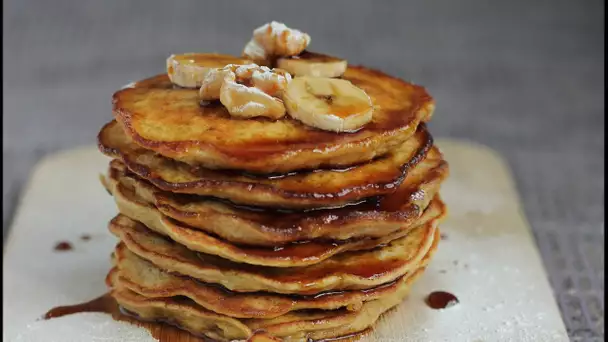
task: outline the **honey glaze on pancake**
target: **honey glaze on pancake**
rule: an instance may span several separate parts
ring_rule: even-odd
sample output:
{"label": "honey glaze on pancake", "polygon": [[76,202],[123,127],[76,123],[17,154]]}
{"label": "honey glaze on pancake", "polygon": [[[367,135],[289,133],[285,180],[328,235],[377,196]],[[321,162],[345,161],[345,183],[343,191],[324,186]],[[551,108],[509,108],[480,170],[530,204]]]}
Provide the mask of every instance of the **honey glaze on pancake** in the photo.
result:
{"label": "honey glaze on pancake", "polygon": [[[396,268],[404,262],[398,259],[392,260],[384,260],[368,261],[358,264],[340,265],[336,264],[331,267],[327,267],[311,270],[306,270],[306,278],[299,274],[282,272],[281,268],[267,268],[266,271],[273,276],[275,280],[286,282],[294,281],[300,283],[305,284],[332,274],[340,272],[345,273],[364,278],[377,278]],[[232,265],[238,271],[253,273],[260,267],[255,265],[241,264]],[[201,253],[197,253],[203,263],[209,258],[209,255],[205,255]],[[301,291],[299,295],[314,295],[318,291],[312,290],[309,292]],[[222,259],[214,258],[217,263],[222,263]]]}
{"label": "honey glaze on pancake", "polygon": [[[231,243],[206,232],[194,229],[186,225],[181,224],[170,218],[164,217],[152,207],[144,204],[138,204],[137,199],[129,198],[130,194],[119,187],[113,190],[116,196],[119,210],[125,216],[118,219],[125,222],[132,220],[138,220],[152,230],[169,237],[179,243],[194,251],[217,255],[237,262],[267,266],[283,267],[312,265],[339,253],[351,250],[368,249],[373,248],[380,244],[388,242],[406,235],[410,230],[406,228],[389,234],[384,237],[376,239],[354,239],[350,241],[339,241],[331,242],[313,241],[292,243],[279,247],[270,248],[266,247],[249,246]],[[420,224],[424,224],[434,212],[422,216]]]}
{"label": "honey glaze on pancake", "polygon": [[[407,272],[405,275],[391,281],[371,288],[358,290],[329,290],[307,295],[305,294],[281,294],[284,296],[296,300],[306,300],[317,299],[329,296],[336,296],[344,294],[350,291],[358,291],[362,293],[368,293],[395,286],[403,278],[411,275]],[[194,281],[202,286],[213,287],[227,294],[228,295],[235,296],[239,295],[239,292],[233,291],[220,284],[208,283],[203,282],[197,279],[182,275],[176,272],[164,271],[174,276]],[[258,291],[257,294],[262,294],[276,295],[275,293],[264,291]]]}
{"label": "honey glaze on pancake", "polygon": [[[162,216],[160,212],[145,203],[144,196],[140,199],[129,189],[119,184],[112,188],[121,213],[132,220],[140,221],[149,228],[161,234],[165,235],[195,251],[217,255],[234,261],[269,266],[302,266],[315,263],[338,253],[350,250],[373,248],[379,244],[387,242],[405,235],[412,226],[408,226],[377,239],[356,239],[336,241],[315,241],[292,243],[279,247],[256,247],[239,243],[233,243],[218,237],[215,232],[207,232],[195,229],[186,224],[181,224],[170,218]],[[440,212],[432,209],[436,206],[431,205],[430,209],[425,212],[420,218],[419,225]]]}
{"label": "honey glaze on pancake", "polygon": [[[327,310],[334,310],[340,308],[348,308],[348,311],[359,311],[363,303],[385,297],[399,291],[410,282],[410,278],[417,275],[408,273],[394,281],[367,289],[346,291],[342,290],[325,291],[314,295],[278,294],[267,291],[244,293],[232,291],[219,284],[202,282],[200,280],[162,270],[129,252],[125,253],[124,249],[118,249],[114,251],[117,259],[113,262],[116,266],[111,270],[114,283],[118,288],[127,289],[147,298],[180,297],[187,297],[204,308],[213,312],[235,318],[249,319],[247,318],[270,319],[297,311],[316,309]],[[421,268],[426,264],[422,263]]]}
{"label": "honey glaze on pancake", "polygon": [[412,138],[396,147],[389,154],[372,159],[369,163],[357,164],[342,168],[300,170],[284,173],[257,174],[249,171],[207,169],[201,165],[194,166],[171,159],[140,147],[131,140],[115,120],[104,126],[98,135],[98,146],[101,152],[122,162],[131,172],[150,182],[160,189],[171,192],[223,198],[232,202],[246,205],[302,209],[337,208],[373,196],[389,194],[402,184],[408,173],[422,163],[429,154],[433,154],[432,148],[433,140],[422,123]]}
{"label": "honey glaze on pancake", "polygon": [[[123,241],[116,248],[121,249],[128,248],[143,258],[150,261],[160,268],[180,273],[208,282],[221,284],[237,292],[248,292],[266,290],[278,293],[295,293],[309,295],[328,290],[343,289],[361,289],[379,285],[396,278],[408,271],[423,258],[423,254],[435,249],[438,239],[434,225],[430,223],[413,231],[399,241],[390,243],[383,250],[350,252],[338,255],[318,266],[314,265],[304,268],[282,268],[258,266],[237,263],[212,255],[198,254],[151,231],[141,225],[115,219],[109,225],[109,230]],[[252,281],[240,282],[238,281],[252,277]],[[228,280],[222,276],[228,274]]]}
{"label": "honey glaze on pancake", "polygon": [[[385,134],[395,134],[391,130],[410,130],[416,126],[410,127],[416,111],[424,105],[433,101],[423,88],[392,77],[379,71],[359,66],[349,66],[342,78],[364,89],[373,99],[375,96],[382,97],[383,89],[374,88],[374,82],[389,81],[409,90],[411,98],[406,99],[417,106],[410,108],[397,108],[394,113],[389,109],[383,116],[383,120],[374,120],[364,127],[364,131]],[[297,137],[283,137],[278,144],[276,139],[259,137],[254,140],[230,150],[230,154],[242,156],[252,159],[258,157],[256,153],[263,154],[283,149],[285,145],[292,145],[312,147],[319,147],[323,143],[330,143],[338,140],[351,141],[355,140],[356,136],[346,134],[342,135],[317,129],[303,124],[286,115],[281,121],[287,121],[298,130],[302,130]],[[121,112],[122,98],[120,92],[136,93],[141,99],[148,92],[154,93],[156,89],[163,91],[170,89],[198,95],[198,90],[183,88],[175,88],[166,74],[160,74],[138,82],[130,89],[125,89],[114,94],[113,100],[115,107],[115,111]],[[230,119],[230,115],[224,106],[201,106],[199,115],[206,115],[219,118]],[[251,118],[245,124],[253,122],[261,122],[265,123],[274,121],[264,118]],[[179,141],[174,141],[174,145],[179,145]],[[397,99],[390,99],[396,102]],[[127,114],[119,113],[128,116]]]}
{"label": "honey glaze on pancake", "polygon": [[[374,188],[388,191],[397,188],[406,177],[408,172],[426,158],[433,146],[433,139],[428,132],[425,124],[421,124],[420,133],[424,138],[418,138],[423,141],[412,155],[413,156],[398,168],[385,168],[368,175],[363,182],[367,188]],[[372,163],[378,160],[387,158],[386,154],[385,156],[375,158],[368,162],[364,163],[358,163],[343,167],[335,167],[327,168],[303,169],[292,171],[285,173],[256,173],[240,170],[223,169],[216,171],[226,175],[232,175],[236,177],[240,176],[250,178],[253,180],[265,180],[269,181],[273,180],[286,179],[295,176],[303,176],[308,173],[317,173],[324,172],[343,173],[356,170],[367,163]],[[354,191],[359,190],[355,187],[333,193],[329,191],[321,192],[310,192],[310,188],[305,183],[301,184],[298,182],[284,188],[294,197],[310,197],[319,198],[323,197],[336,198],[346,197]],[[363,200],[335,205],[325,205],[319,208],[307,208],[301,209],[298,211],[308,211],[321,209],[342,208],[365,201]],[[208,170],[201,166],[190,166],[191,173],[194,175],[201,174],[208,174],[213,171]],[[284,210],[290,211],[286,207]],[[411,137],[414,139],[418,137]]]}
{"label": "honey glaze on pancake", "polygon": [[197,89],[174,89],[166,74],[156,76],[136,83],[132,87],[121,89],[113,95],[113,114],[127,132],[139,145],[168,157],[192,164],[202,164],[215,169],[244,169],[256,172],[286,172],[299,169],[350,165],[367,161],[387,153],[396,146],[411,137],[419,123],[428,121],[434,110],[434,101],[424,88],[390,76],[379,71],[350,65],[342,77],[362,89],[371,97],[375,107],[373,120],[355,133],[338,134],[309,127],[288,116],[274,121],[265,119],[233,120],[225,108],[200,106]]}
{"label": "honey glaze on pancake", "polygon": [[195,335],[169,322],[157,321],[145,321],[133,314],[121,308],[115,300],[109,293],[103,295],[90,301],[79,304],[66,306],[58,306],[48,311],[42,318],[46,320],[79,313],[88,312],[108,313],[115,320],[129,323],[144,328],[149,331],[154,338],[161,342],[212,342],[213,340],[204,336]]}
{"label": "honey glaze on pancake", "polygon": [[[302,279],[302,274],[282,272],[281,268],[266,268],[272,274],[277,281],[288,282],[295,281],[301,283],[307,283],[314,280],[319,279],[338,272],[347,273],[359,277],[370,279],[379,277],[395,269],[403,264],[403,260],[397,259],[392,260],[373,260],[345,265],[336,264],[331,267],[327,267],[311,270],[306,270],[306,278]],[[238,263],[236,268],[241,271],[253,273],[261,266],[242,263]],[[196,253],[204,263],[209,256],[202,253]],[[305,295],[314,294],[314,289],[309,293],[302,292],[301,294]],[[221,263],[222,259],[215,261]]]}
{"label": "honey glaze on pancake", "polygon": [[[214,200],[228,204],[236,208],[257,212],[263,212],[281,214],[288,214],[307,213],[307,216],[316,212],[323,214],[328,210],[336,210],[343,209],[347,212],[375,209],[380,209],[391,212],[398,211],[403,205],[404,199],[408,198],[406,193],[411,192],[411,187],[403,186],[399,186],[401,182],[405,179],[409,171],[419,164],[421,160],[427,157],[439,159],[438,153],[429,146],[424,146],[408,163],[404,164],[402,169],[403,174],[397,181],[383,185],[387,189],[392,189],[397,188],[397,190],[385,195],[375,196],[360,200],[333,206],[326,206],[318,208],[294,208],[266,207],[236,203],[232,202],[228,199],[216,198],[212,198]],[[270,179],[278,179],[298,174],[296,171],[289,174],[278,174],[273,176],[267,175],[256,175],[255,177]],[[184,193],[175,198],[183,203],[187,202],[198,197],[194,195]],[[447,163],[443,160],[438,162],[436,169],[445,168]],[[316,197],[324,196],[324,194],[315,193],[311,193],[311,196]],[[356,166],[341,170],[338,172],[344,172],[355,168]],[[348,193],[338,193],[335,197],[339,197],[349,194]],[[289,223],[290,219],[280,220]],[[306,189],[299,189],[303,194]],[[374,177],[382,176],[375,173]],[[426,156],[427,149],[431,151]],[[229,173],[233,171],[228,170],[223,170]],[[127,171],[128,174],[133,174],[131,171]],[[319,172],[324,170],[316,170],[315,172]],[[419,194],[419,198],[425,194]]]}
{"label": "honey glaze on pancake", "polygon": [[[262,246],[266,247],[287,246],[292,242],[313,240],[317,242],[351,242],[356,239],[381,237],[380,232],[385,235],[411,225],[418,216],[424,211],[449,169],[447,163],[441,159],[440,152],[434,147],[425,161],[408,174],[409,180],[404,183],[392,194],[382,197],[377,197],[354,203],[347,207],[328,210],[281,210],[270,208],[236,205],[224,200],[185,194],[173,194],[159,190],[145,180],[139,178],[128,170],[124,164],[118,160],[112,160],[106,182],[108,187],[116,187],[120,185],[121,192],[135,192],[142,201],[157,208],[160,212],[186,227],[203,231],[212,236],[243,246]],[[297,248],[304,251],[305,246],[290,245],[292,249]],[[216,222],[228,218],[223,227]],[[325,248],[336,248],[329,244],[325,244]]]}

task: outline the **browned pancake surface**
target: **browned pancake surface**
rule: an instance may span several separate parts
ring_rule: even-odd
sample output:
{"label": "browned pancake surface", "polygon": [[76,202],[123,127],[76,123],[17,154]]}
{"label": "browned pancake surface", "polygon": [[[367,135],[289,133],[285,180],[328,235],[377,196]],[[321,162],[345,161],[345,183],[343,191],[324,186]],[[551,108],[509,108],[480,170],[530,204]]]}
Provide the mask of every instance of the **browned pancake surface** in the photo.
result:
{"label": "browned pancake surface", "polygon": [[171,158],[195,165],[202,165],[208,168],[241,169],[260,173],[281,172],[303,169],[313,169],[322,166],[341,166],[364,162],[385,154],[413,135],[419,123],[429,119],[434,109],[434,101],[423,88],[374,70],[350,66],[342,77],[364,90],[370,97],[375,107],[372,121],[355,133],[335,133],[316,129],[305,125],[287,116],[280,120],[252,119],[244,120],[231,118],[225,108],[218,104],[201,106],[197,89],[186,89],[174,87],[165,74],[138,82],[132,87],[117,91],[113,96],[113,114],[137,144]]}
{"label": "browned pancake surface", "polygon": [[202,230],[198,230],[171,219],[162,214],[154,205],[148,203],[134,191],[117,183],[111,183],[115,185],[111,189],[120,212],[126,217],[119,218],[126,223],[129,219],[138,221],[146,225],[149,229],[166,236],[194,251],[215,255],[237,262],[256,265],[278,267],[289,267],[313,265],[333,256],[347,251],[369,249],[389,242],[407,235],[413,228],[430,223],[436,225],[445,213],[443,204],[439,199],[425,211],[423,215],[411,224],[380,237],[371,239],[354,239],[343,241],[302,241],[281,246],[265,247],[246,245],[238,245],[216,237]]}
{"label": "browned pancake surface", "polygon": [[144,206],[153,206],[164,215],[185,224],[194,229],[199,229],[234,243],[261,246],[278,246],[294,242],[320,239],[325,240],[379,239],[414,226],[419,217],[437,192],[448,171],[447,165],[438,150],[432,149],[427,158],[408,173],[408,176],[394,194],[378,199],[371,199],[364,203],[337,209],[302,212],[284,212],[268,209],[241,208],[217,200],[187,195],[179,195],[161,191],[147,182],[128,172],[122,163],[116,160],[112,161],[105,184],[109,191],[114,192],[120,186],[121,190],[116,198],[122,211],[132,212],[131,216],[143,222],[149,222],[157,214],[134,216],[147,208],[138,209],[125,199],[131,197]]}
{"label": "browned pancake surface", "polygon": [[303,341],[325,339],[352,334],[362,331],[374,324],[381,314],[400,303],[408,293],[411,285],[423,270],[417,270],[399,286],[397,290],[383,295],[375,300],[365,302],[359,311],[350,311],[345,309],[331,310],[310,310],[294,311],[278,317],[265,319],[239,319],[217,313],[198,305],[193,301],[184,297],[171,297],[149,298],[141,295],[122,286],[120,282],[116,281],[117,272],[110,272],[106,280],[107,284],[111,287],[111,294],[122,307],[144,320],[153,320],[168,321],[178,325],[191,332],[200,335],[205,335],[215,340],[222,341],[243,340],[250,337],[255,331],[264,330],[271,336],[279,337],[289,341]]}
{"label": "browned pancake surface", "polygon": [[[313,309],[332,310],[344,307],[351,311],[359,311],[364,302],[377,299],[395,292],[405,285],[410,273],[396,280],[370,289],[346,291],[333,291],[307,296],[284,295],[267,292],[239,293],[231,291],[217,285],[204,283],[188,277],[171,274],[160,269],[153,264],[124,249],[116,249],[115,260],[116,283],[147,298],[157,298],[183,296],[190,298],[199,305],[214,312],[237,318],[272,318],[280,316],[292,311]],[[424,263],[420,263],[419,267],[425,267]]]}
{"label": "browned pancake surface", "polygon": [[302,171],[286,174],[264,175],[254,175],[236,171],[206,169],[193,166],[163,157],[132,142],[117,122],[113,121],[103,127],[98,136],[99,148],[104,154],[122,160],[131,171],[148,180],[160,188],[168,191],[218,197],[240,204],[288,208],[305,208],[336,207],[368,197],[391,193],[400,185],[409,170],[414,167],[425,158],[432,146],[432,138],[423,124],[415,135],[384,156],[369,162],[344,169]]}
{"label": "browned pancake surface", "polygon": [[213,255],[193,252],[180,244],[166,238],[131,220],[118,216],[110,222],[109,230],[122,241],[117,248],[127,248],[140,257],[149,261],[161,269],[191,277],[207,283],[215,283],[237,292],[267,291],[276,293],[308,295],[331,290],[349,290],[371,288],[394,280],[415,269],[430,251],[435,249],[439,239],[435,225],[431,222],[416,229],[404,237],[390,242],[385,246],[371,250],[342,253],[310,266],[277,268],[236,263]]}

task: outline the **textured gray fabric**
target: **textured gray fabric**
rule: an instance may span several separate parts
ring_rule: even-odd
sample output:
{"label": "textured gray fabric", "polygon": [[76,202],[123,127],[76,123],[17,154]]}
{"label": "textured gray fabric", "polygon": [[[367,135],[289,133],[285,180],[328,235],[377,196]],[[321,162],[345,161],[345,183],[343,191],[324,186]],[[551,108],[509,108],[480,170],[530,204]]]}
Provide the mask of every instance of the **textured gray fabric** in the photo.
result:
{"label": "textured gray fabric", "polygon": [[4,2],[4,51],[3,218],[5,231],[22,186],[36,160],[48,153],[77,145],[93,143],[99,127],[111,118],[110,94],[121,85],[164,70],[164,59],[171,53],[205,50],[238,54],[254,28],[274,18],[306,31],[313,37],[311,49],[349,58],[351,64],[366,64],[426,86],[439,103],[431,129],[435,136],[469,139],[487,145],[501,153],[511,167],[572,340],[603,340],[604,246],[604,167],[603,163],[604,117],[604,2],[599,0],[503,1],[352,1],[76,1],[10,0]]}

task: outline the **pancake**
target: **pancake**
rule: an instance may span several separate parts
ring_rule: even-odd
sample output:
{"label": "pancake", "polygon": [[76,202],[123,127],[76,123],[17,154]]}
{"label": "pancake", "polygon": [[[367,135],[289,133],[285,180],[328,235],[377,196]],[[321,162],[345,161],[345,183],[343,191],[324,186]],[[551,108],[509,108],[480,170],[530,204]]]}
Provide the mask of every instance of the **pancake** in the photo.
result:
{"label": "pancake", "polygon": [[223,198],[238,204],[287,208],[312,208],[341,206],[367,197],[383,195],[393,192],[401,183],[409,170],[425,158],[432,145],[432,138],[425,125],[421,125],[413,137],[398,145],[384,156],[370,162],[342,169],[321,169],[305,172],[294,172],[289,174],[255,175],[236,171],[214,170],[196,167],[169,159],[135,144],[116,121],[112,121],[103,127],[98,136],[98,146],[104,154],[122,160],[131,171],[148,180],[161,189],[173,192],[195,194]]}
{"label": "pancake", "polygon": [[363,331],[375,323],[381,314],[400,303],[408,293],[411,285],[423,271],[419,270],[405,280],[405,284],[392,293],[375,300],[364,302],[360,311],[349,311],[345,309],[335,310],[311,310],[295,311],[272,319],[239,319],[219,314],[201,307],[189,299],[181,297],[147,298],[117,284],[115,272],[110,272],[106,280],[112,295],[123,308],[136,315],[141,319],[167,321],[179,326],[195,334],[204,335],[219,341],[227,341],[250,338],[254,331],[265,330],[269,335],[279,337],[289,341],[302,341],[326,339],[347,335]]}
{"label": "pancake", "polygon": [[[358,311],[364,302],[385,297],[399,290],[400,287],[406,286],[406,281],[410,274],[406,274],[394,281],[371,289],[347,291],[334,291],[307,296],[300,296],[276,294],[267,292],[237,293],[215,285],[203,283],[187,277],[170,274],[123,248],[116,250],[114,263],[115,281],[119,285],[147,298],[157,298],[181,296],[187,297],[206,309],[218,313],[237,318],[274,318],[298,310],[308,310],[312,309],[333,310],[345,307],[349,311]],[[419,267],[426,266],[420,263]]]}
{"label": "pancake", "polygon": [[417,225],[423,225],[428,222],[440,220],[445,211],[440,200],[413,223],[391,233],[378,238],[370,239],[354,239],[343,241],[310,241],[293,243],[276,248],[240,245],[236,245],[200,230],[195,229],[165,216],[151,204],[147,203],[132,189],[115,182],[110,182],[110,188],[120,212],[124,217],[119,220],[131,225],[136,223],[128,223],[129,219],[138,221],[150,229],[168,237],[194,251],[215,255],[237,262],[257,265],[279,267],[292,267],[312,265],[339,253],[352,250],[369,249],[404,236]]}
{"label": "pancake", "polygon": [[409,272],[413,271],[425,256],[436,248],[439,238],[436,228],[432,221],[416,229],[404,237],[392,241],[385,246],[371,250],[342,253],[311,266],[280,268],[248,265],[234,262],[212,255],[194,252],[177,243],[149,230],[143,225],[128,219],[124,221],[124,216],[118,216],[109,223],[109,230],[122,241],[117,248],[127,248],[133,253],[166,271],[192,277],[206,283],[214,283],[236,292],[248,292],[265,291],[278,293],[307,295],[332,290],[351,290],[372,288],[395,280]]}
{"label": "pancake", "polygon": [[365,91],[370,97],[374,106],[373,120],[356,132],[338,134],[309,127],[287,116],[278,120],[256,119],[240,120],[231,117],[223,106],[217,103],[201,106],[197,89],[189,89],[174,87],[165,73],[136,83],[115,93],[112,100],[114,117],[138,145],[175,160],[215,169],[237,169],[260,173],[282,172],[331,166],[347,166],[365,162],[388,153],[413,135],[419,123],[429,120],[434,109],[434,101],[424,88],[367,68],[350,66],[342,77]]}
{"label": "pancake", "polygon": [[142,202],[153,205],[166,216],[183,223],[194,229],[201,230],[234,243],[261,246],[277,246],[292,242],[318,239],[333,240],[343,240],[367,238],[380,238],[413,225],[435,195],[448,172],[448,166],[437,149],[433,148],[426,159],[413,168],[395,194],[361,204],[338,209],[303,212],[282,212],[274,210],[255,210],[240,208],[217,200],[192,196],[177,195],[162,191],[128,172],[122,163],[116,160],[112,161],[105,184],[108,189],[114,188],[118,183],[136,194]]}
{"label": "pancake", "polygon": [[153,206],[147,204],[138,199],[135,194],[124,187],[117,185],[112,191],[121,215],[125,215],[120,219],[127,224],[136,224],[127,222],[133,220],[138,221],[150,229],[168,237],[191,250],[208,254],[216,255],[232,261],[255,265],[279,267],[295,267],[312,265],[324,260],[336,254],[355,250],[370,249],[407,235],[417,225],[423,225],[429,222],[436,224],[442,217],[445,212],[443,205],[440,201],[426,211],[415,223],[381,237],[372,239],[354,239],[342,241],[309,241],[292,243],[278,247],[265,247],[241,245],[237,245],[213,236],[203,231],[191,228],[165,216]]}

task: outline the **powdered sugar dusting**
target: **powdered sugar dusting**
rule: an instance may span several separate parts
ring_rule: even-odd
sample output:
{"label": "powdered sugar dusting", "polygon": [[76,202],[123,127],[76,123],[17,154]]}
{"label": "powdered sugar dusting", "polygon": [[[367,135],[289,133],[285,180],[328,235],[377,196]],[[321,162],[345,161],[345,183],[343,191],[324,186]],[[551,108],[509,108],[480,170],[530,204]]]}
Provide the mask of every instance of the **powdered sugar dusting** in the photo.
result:
{"label": "powdered sugar dusting", "polygon": [[250,101],[241,106],[236,107],[231,110],[235,113],[249,113],[253,112],[258,113],[263,113],[265,109],[265,106],[259,103],[254,102]]}
{"label": "powdered sugar dusting", "polygon": [[[413,286],[409,298],[395,309],[382,316],[371,333],[361,340],[372,342],[439,342],[443,341],[456,342],[564,342],[568,340],[559,312],[516,196],[512,179],[505,170],[502,162],[487,151],[461,142],[438,140],[451,167],[451,174],[441,192],[449,208],[448,218],[439,228],[449,238],[440,241],[438,250],[424,274]],[[107,314],[85,313],[44,321],[35,321],[40,315],[56,305],[80,302],[95,297],[107,290],[102,280],[111,266],[108,256],[116,242],[103,224],[115,214],[115,205],[91,175],[106,171],[108,160],[93,146],[50,157],[37,168],[24,196],[5,248],[4,273],[4,310],[11,313],[4,317],[4,342],[47,342],[116,341],[141,342],[154,341],[144,329],[114,321]],[[83,226],[100,238],[79,251],[78,259],[51,252],[47,241],[54,241],[58,231],[66,237],[79,237]],[[437,290],[448,291],[458,296],[459,304],[444,310],[431,310],[423,301],[429,293]],[[482,197],[459,202],[459,192],[464,190]],[[484,197],[497,200],[483,210],[475,210]],[[71,207],[70,224],[66,225],[63,215]],[[67,186],[72,189],[69,194],[61,193]]]}
{"label": "powdered sugar dusting", "polygon": [[248,87],[244,85],[233,82],[231,82],[230,85],[233,89],[235,91],[239,93],[253,94],[256,95],[268,97],[272,97],[261,90],[255,87]]}
{"label": "powdered sugar dusting", "polygon": [[269,95],[256,87],[249,87],[230,81],[226,81],[222,87],[222,95],[220,99],[230,114],[237,117],[245,117],[264,116],[274,118],[281,117],[286,113],[282,101]]}
{"label": "powdered sugar dusting", "polygon": [[278,69],[274,69],[273,71],[267,68],[266,69],[258,70],[254,71],[252,78],[255,81],[259,81],[266,82],[270,81],[277,82],[284,82],[286,83],[292,80],[292,78],[290,74],[286,72],[282,73],[278,73]]}
{"label": "powdered sugar dusting", "polygon": [[[382,317],[371,334],[361,341],[468,342],[500,342],[504,341],[523,342],[564,342],[568,340],[562,321],[537,252],[519,208],[512,181],[499,160],[485,150],[472,148],[466,149],[452,143],[439,144],[445,151],[445,156],[450,165],[451,175],[442,187],[441,194],[449,209],[448,219],[439,228],[448,238],[440,242],[436,253],[429,266],[419,281],[415,283],[409,296],[396,310]],[[460,303],[442,310],[434,310],[425,305],[424,298],[433,291],[446,291],[455,295]]]}
{"label": "powdered sugar dusting", "polygon": [[243,51],[243,55],[247,56],[252,59],[256,61],[264,61],[269,58],[264,49],[264,48],[253,39],[251,39],[246,45]]}
{"label": "powdered sugar dusting", "polygon": [[270,72],[270,68],[269,68],[265,66],[260,66],[255,64],[235,65],[231,65],[233,64],[226,66],[226,68],[231,68],[235,67],[236,69],[234,70],[237,77],[246,77],[246,76],[251,74],[253,71],[258,70],[269,72]]}
{"label": "powdered sugar dusting", "polygon": [[75,315],[70,315],[54,319],[37,321],[30,324],[21,332],[14,336],[5,336],[4,341],[17,342],[37,342],[41,341],[52,342],[81,342],[85,341],[96,342],[116,342],[120,341],[137,342],[146,342],[157,341],[147,330],[128,323],[116,321],[106,314],[96,313],[83,313]]}
{"label": "powdered sugar dusting", "polygon": [[281,36],[285,34],[290,36],[290,39],[288,40],[288,44],[298,44],[303,41],[305,41],[307,46],[310,42],[310,36],[297,29],[293,29],[288,27],[283,23],[272,21],[273,22],[264,25],[254,30],[254,36],[259,35],[268,35],[274,39]]}

